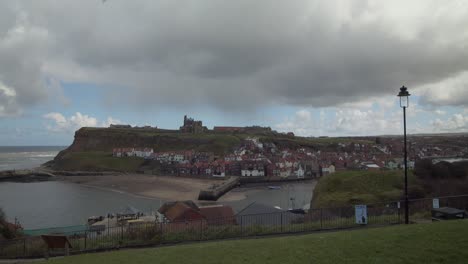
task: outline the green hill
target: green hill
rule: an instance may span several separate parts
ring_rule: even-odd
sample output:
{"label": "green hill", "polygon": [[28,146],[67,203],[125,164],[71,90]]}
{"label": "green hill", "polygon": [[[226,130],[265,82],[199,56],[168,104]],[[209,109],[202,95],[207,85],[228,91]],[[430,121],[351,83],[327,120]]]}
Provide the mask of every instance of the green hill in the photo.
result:
{"label": "green hill", "polygon": [[[368,203],[367,204],[385,201],[395,201],[400,199],[403,195],[404,183],[404,172],[400,170],[393,170],[391,171],[346,171],[330,174],[320,178],[314,191],[312,203],[312,208],[320,208],[346,206],[352,204]],[[409,192],[412,198],[418,198],[424,196],[425,192],[419,180],[409,171]]]}
{"label": "green hill", "polygon": [[414,225],[407,225],[328,233],[321,233],[272,238],[255,239],[202,243],[178,246],[118,251],[98,254],[87,254],[63,258],[53,259],[42,263],[58,264],[63,263],[77,264],[82,263],[168,263],[172,264],[181,263],[201,263],[205,264],[216,263],[348,263],[410,263],[414,264],[445,263],[467,263],[468,253],[465,246],[468,242],[468,220],[462,220]]}
{"label": "green hill", "polygon": [[100,171],[104,170],[127,171],[135,171],[143,165],[144,159],[121,159],[112,157],[112,149],[126,147],[152,148],[156,151],[172,151],[191,150],[207,152],[211,152],[219,156],[229,153],[247,137],[257,137],[263,142],[275,143],[278,147],[295,149],[301,147],[307,147],[315,149],[336,149],[338,142],[358,142],[364,140],[355,140],[344,138],[306,138],[289,136],[272,131],[244,133],[230,133],[209,131],[202,133],[183,133],[176,130],[169,130],[150,128],[91,128],[85,127],[76,131],[74,141],[70,147],[59,153],[55,159],[47,165],[57,170],[83,170]]}

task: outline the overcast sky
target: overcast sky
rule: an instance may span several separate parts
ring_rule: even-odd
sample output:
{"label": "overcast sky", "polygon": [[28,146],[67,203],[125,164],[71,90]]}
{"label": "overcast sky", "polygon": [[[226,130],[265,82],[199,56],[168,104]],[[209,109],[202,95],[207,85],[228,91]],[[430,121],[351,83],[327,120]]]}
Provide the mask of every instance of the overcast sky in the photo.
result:
{"label": "overcast sky", "polygon": [[216,125],[261,125],[285,132],[290,131],[303,136],[400,134],[402,115],[396,95],[401,85],[406,85],[412,95],[408,116],[408,130],[413,133],[452,132],[468,131],[468,1],[343,1],[300,1],[241,1],[222,0],[187,1],[131,0],[17,1],[1,0],[0,5],[0,145],[66,145],[72,142],[74,130],[82,126],[106,126],[112,122],[175,128],[180,126],[184,113],[202,120],[209,127]]}

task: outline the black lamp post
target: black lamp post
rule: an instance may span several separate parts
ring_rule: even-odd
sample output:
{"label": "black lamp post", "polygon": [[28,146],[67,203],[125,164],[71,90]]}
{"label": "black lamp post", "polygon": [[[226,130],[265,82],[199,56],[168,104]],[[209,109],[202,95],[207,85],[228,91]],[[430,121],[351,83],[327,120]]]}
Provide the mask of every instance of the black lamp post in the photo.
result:
{"label": "black lamp post", "polygon": [[402,86],[398,95],[400,99],[400,105],[403,109],[404,129],[404,159],[405,181],[405,224],[409,224],[409,211],[408,190],[408,182],[407,169],[408,171],[407,164],[407,146],[406,125],[406,108],[409,107],[409,98],[410,94],[405,86]]}

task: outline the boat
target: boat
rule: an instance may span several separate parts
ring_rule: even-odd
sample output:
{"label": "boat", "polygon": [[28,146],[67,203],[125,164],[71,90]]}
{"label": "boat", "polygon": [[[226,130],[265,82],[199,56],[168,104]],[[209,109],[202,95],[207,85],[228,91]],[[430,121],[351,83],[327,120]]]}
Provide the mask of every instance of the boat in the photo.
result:
{"label": "boat", "polygon": [[268,186],[268,189],[273,190],[277,190],[282,188],[279,186]]}
{"label": "boat", "polygon": [[104,217],[102,216],[90,216],[92,217],[88,217],[87,221],[88,225],[91,225],[97,222],[105,220],[104,219]]}
{"label": "boat", "polygon": [[300,209],[294,209],[290,208],[288,211],[295,214],[300,214],[304,215],[306,213],[305,210],[298,208]]}

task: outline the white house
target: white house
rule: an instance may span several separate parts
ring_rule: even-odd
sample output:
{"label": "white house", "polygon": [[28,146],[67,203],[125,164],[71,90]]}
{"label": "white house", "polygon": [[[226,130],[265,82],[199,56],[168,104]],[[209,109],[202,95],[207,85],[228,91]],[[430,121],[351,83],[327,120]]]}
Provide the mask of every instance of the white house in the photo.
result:
{"label": "white house", "polygon": [[276,167],[281,169],[285,167],[285,163],[283,162],[277,162],[275,163]]}
{"label": "white house", "polygon": [[213,172],[212,176],[214,177],[223,178],[225,177],[225,172]]}
{"label": "white house", "polygon": [[184,159],[184,155],[179,153],[173,153],[171,156],[170,160],[173,162],[177,162],[178,163],[183,161]]}
{"label": "white house", "polygon": [[155,151],[151,148],[146,148],[143,150],[143,154],[145,158],[147,158],[151,157],[154,152]]}
{"label": "white house", "polygon": [[252,169],[254,170],[243,170],[245,169],[241,170],[241,176],[246,177],[253,176],[251,177],[256,177],[265,176],[264,170]]}
{"label": "white house", "polygon": [[116,157],[122,157],[122,155],[123,153],[121,148],[114,148],[113,151],[113,156]]}
{"label": "white house", "polygon": [[280,168],[279,175],[280,177],[285,178],[289,177],[291,174],[291,169],[286,168],[282,168],[281,170]]}
{"label": "white house", "polygon": [[153,153],[153,149],[151,148],[145,148],[141,149],[135,149],[134,151],[134,155],[138,157],[147,158],[151,157]]}
{"label": "white house", "polygon": [[241,166],[241,176],[246,177],[261,177],[265,176],[265,169],[263,164],[261,163],[246,163]]}
{"label": "white house", "polygon": [[232,155],[226,155],[224,158],[225,161],[236,161],[236,156],[231,154]]}
{"label": "white house", "polygon": [[365,167],[365,169],[370,170],[379,170],[380,168],[377,164],[373,163],[369,163],[364,165]]}
{"label": "white house", "polygon": [[[408,168],[409,169],[414,169],[415,165],[415,162],[413,161],[409,161],[407,162]],[[404,168],[404,163],[402,167]]]}
{"label": "white house", "polygon": [[398,163],[392,160],[391,160],[387,162],[386,167],[389,169],[393,170],[398,168]]}
{"label": "white house", "polygon": [[156,153],[155,157],[157,158],[155,159],[161,162],[168,162],[169,160],[169,154],[167,153]]}
{"label": "white house", "polygon": [[135,156],[135,149],[133,148],[125,148],[123,151],[123,156],[131,157]]}
{"label": "white house", "polygon": [[304,170],[300,164],[299,167],[295,172],[295,176],[296,174],[297,178],[304,178],[305,171]]}
{"label": "white house", "polygon": [[322,167],[322,170],[323,174],[327,174],[328,172],[328,174],[335,173],[335,166],[333,165],[331,165],[327,167],[326,166]]}

